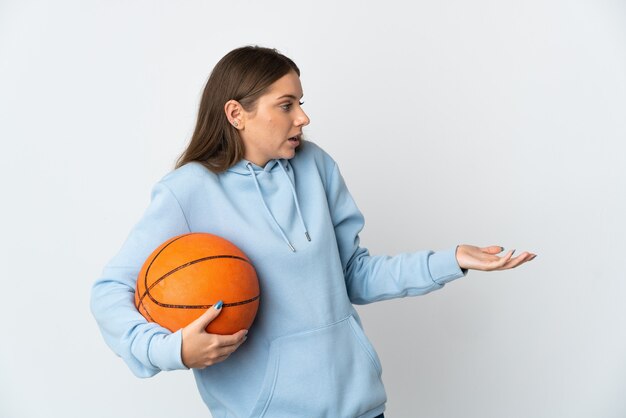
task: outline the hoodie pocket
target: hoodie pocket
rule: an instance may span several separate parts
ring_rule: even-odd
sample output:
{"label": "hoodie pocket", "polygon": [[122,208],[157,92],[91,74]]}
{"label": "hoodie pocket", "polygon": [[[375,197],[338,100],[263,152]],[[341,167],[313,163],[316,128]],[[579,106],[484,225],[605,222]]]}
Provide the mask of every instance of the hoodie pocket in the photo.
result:
{"label": "hoodie pocket", "polygon": [[279,338],[273,341],[271,345],[266,374],[257,402],[249,417],[290,418],[295,416],[317,418],[357,417],[383,404],[386,400],[384,388],[380,378],[381,369],[378,357],[353,316],[349,316],[341,321],[316,329]]}

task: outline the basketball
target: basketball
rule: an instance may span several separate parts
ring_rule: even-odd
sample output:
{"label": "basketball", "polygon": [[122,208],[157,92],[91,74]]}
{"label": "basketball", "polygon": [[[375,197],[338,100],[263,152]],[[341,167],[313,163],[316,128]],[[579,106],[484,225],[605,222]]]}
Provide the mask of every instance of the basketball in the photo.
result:
{"label": "basketball", "polygon": [[207,233],[190,233],[171,238],[154,250],[144,263],[137,279],[135,295],[135,305],[138,310],[148,321],[157,323],[173,332],[187,326],[220,300],[224,301],[222,311],[206,328],[208,333],[217,334],[232,334],[242,329],[249,329],[257,313],[259,301],[259,283],[254,267],[245,254],[235,245],[223,238]]}

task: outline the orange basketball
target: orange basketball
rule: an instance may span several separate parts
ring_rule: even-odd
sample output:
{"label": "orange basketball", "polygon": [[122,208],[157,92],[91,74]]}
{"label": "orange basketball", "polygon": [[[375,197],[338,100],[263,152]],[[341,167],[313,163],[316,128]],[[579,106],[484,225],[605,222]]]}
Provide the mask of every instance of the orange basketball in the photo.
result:
{"label": "orange basketball", "polygon": [[243,252],[230,242],[218,236],[206,233],[191,233],[171,238],[159,246],[146,260],[138,276],[135,294],[135,305],[138,310],[148,321],[155,322],[174,332],[186,326],[219,301],[224,301],[221,314],[208,325],[207,332],[215,334],[232,334],[242,329],[249,329],[256,315],[259,302],[259,284],[255,270],[250,261]]}

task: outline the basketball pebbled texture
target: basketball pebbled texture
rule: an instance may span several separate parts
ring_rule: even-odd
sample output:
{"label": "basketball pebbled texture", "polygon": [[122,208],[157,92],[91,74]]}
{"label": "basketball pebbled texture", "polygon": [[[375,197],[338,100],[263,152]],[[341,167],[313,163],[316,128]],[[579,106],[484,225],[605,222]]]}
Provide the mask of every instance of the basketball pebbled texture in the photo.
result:
{"label": "basketball pebbled texture", "polygon": [[196,319],[221,299],[224,303],[220,315],[207,326],[207,332],[215,334],[232,334],[242,329],[249,329],[257,313],[259,301],[259,283],[254,267],[245,254],[232,243],[216,235],[205,233],[190,233],[171,238],[154,250],[144,263],[137,279],[135,295],[135,305],[138,310],[148,321],[155,322],[173,332],[184,327]]}

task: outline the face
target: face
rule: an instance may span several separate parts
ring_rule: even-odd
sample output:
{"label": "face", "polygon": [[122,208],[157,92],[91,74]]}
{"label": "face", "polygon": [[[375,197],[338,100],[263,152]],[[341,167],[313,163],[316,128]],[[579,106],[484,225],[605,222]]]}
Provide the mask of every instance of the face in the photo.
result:
{"label": "face", "polygon": [[241,108],[241,128],[239,132],[246,148],[244,158],[262,167],[271,159],[289,159],[294,157],[302,135],[302,128],[309,124],[310,120],[301,107],[303,103],[299,100],[303,97],[302,87],[298,75],[293,71],[273,83],[264,94],[258,99],[256,109],[252,112],[246,112]]}

